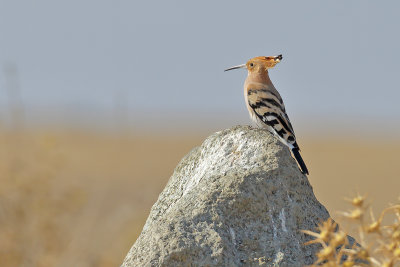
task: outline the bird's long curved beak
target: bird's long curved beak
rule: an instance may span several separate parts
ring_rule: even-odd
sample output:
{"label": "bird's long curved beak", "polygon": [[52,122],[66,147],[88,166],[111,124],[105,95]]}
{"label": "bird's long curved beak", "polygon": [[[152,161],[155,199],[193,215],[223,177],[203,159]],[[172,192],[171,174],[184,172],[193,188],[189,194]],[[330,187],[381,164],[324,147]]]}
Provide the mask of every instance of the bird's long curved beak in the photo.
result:
{"label": "bird's long curved beak", "polygon": [[240,65],[234,66],[224,70],[225,71],[226,71],[242,68],[246,68],[246,64],[244,64]]}

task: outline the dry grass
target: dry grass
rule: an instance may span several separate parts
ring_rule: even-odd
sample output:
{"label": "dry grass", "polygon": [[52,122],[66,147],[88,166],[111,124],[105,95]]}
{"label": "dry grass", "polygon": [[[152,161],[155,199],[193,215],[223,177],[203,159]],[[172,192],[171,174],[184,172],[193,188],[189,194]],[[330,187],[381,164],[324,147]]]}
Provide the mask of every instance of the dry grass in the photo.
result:
{"label": "dry grass", "polygon": [[[365,201],[365,197],[358,195],[349,201],[353,207],[350,211],[341,213],[343,217],[350,221],[347,227],[352,227],[356,229],[358,233],[357,240],[358,244],[350,244],[345,231],[346,226],[342,225],[341,229],[337,230],[337,224],[330,218],[326,221],[321,223],[316,232],[306,230],[302,230],[306,234],[315,237],[304,245],[318,243],[322,245],[320,251],[316,254],[318,259],[312,266],[341,266],[345,267],[358,266],[377,266],[392,267],[400,263],[400,203],[392,205],[382,211],[377,219],[374,214]],[[390,223],[384,224],[383,222],[385,217],[390,217]],[[368,216],[368,210],[370,211]]]}
{"label": "dry grass", "polygon": [[26,133],[20,136],[7,134],[3,131],[0,136],[0,145],[2,149],[0,156],[0,173],[1,177],[0,202],[0,266],[116,266],[120,264],[128,250],[140,232],[149,211],[180,158],[194,145],[193,139],[177,138],[172,137],[162,141],[158,138],[113,136],[104,134],[92,134],[75,131],[63,132],[47,131]]}
{"label": "dry grass", "polygon": [[[181,158],[195,146],[200,144],[206,136],[177,136],[115,135],[100,133],[91,133],[74,130],[58,131],[52,130],[32,131],[17,135],[8,133],[3,130],[0,134],[0,177],[1,181],[0,200],[0,266],[118,266],[139,234],[151,207]],[[348,195],[355,189],[365,192],[369,192],[378,210],[382,210],[385,204],[395,200],[398,194],[400,166],[397,161],[400,142],[376,140],[357,141],[327,138],[323,140],[306,140],[301,143],[304,156],[311,172],[310,179],[317,197],[330,210],[344,210],[344,204],[337,201],[341,196]]]}

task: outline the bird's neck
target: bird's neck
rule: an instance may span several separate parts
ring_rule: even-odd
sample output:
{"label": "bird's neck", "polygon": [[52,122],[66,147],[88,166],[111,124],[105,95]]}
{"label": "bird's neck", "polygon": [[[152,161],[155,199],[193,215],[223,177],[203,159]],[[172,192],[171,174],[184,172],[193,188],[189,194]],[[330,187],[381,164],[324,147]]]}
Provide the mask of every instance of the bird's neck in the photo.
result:
{"label": "bird's neck", "polygon": [[250,72],[249,72],[245,82],[247,84],[255,83],[259,83],[264,84],[268,86],[272,85],[272,83],[269,77],[268,71],[266,70],[262,70],[264,71]]}

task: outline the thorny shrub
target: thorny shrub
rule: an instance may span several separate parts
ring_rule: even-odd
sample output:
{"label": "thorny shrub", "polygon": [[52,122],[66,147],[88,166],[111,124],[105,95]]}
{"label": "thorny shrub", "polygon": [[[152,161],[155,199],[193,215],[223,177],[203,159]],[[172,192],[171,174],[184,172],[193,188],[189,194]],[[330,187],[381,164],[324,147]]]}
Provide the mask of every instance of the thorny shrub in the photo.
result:
{"label": "thorny shrub", "polygon": [[[311,266],[341,266],[345,267],[358,266],[377,266],[390,267],[395,266],[400,263],[400,203],[394,204],[383,210],[378,218],[376,219],[370,207],[365,202],[366,197],[358,195],[352,199],[348,199],[352,206],[350,211],[341,213],[345,218],[349,220],[349,225],[356,228],[358,236],[357,243],[350,245],[347,233],[338,229],[337,224],[330,218],[318,226],[317,232],[303,230],[302,232],[315,238],[304,245],[318,243],[323,246],[317,254],[317,261]],[[394,216],[392,223],[383,225],[384,218],[389,216]]]}

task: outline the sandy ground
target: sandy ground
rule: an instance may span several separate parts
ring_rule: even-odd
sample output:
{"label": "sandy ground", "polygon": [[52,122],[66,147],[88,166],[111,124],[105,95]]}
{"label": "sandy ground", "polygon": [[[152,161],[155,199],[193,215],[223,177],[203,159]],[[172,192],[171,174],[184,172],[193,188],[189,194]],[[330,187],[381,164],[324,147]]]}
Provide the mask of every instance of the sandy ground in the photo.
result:
{"label": "sandy ground", "polygon": [[[121,135],[81,131],[68,129],[32,131],[18,134],[0,131],[0,177],[1,181],[0,198],[0,266],[118,266],[139,234],[151,207],[181,158],[195,146],[200,145],[206,135],[184,136]],[[310,171],[310,180],[317,198],[325,205],[335,219],[342,220],[336,211],[345,210],[350,207],[342,198],[354,196],[356,192],[368,194],[375,211],[382,210],[390,202],[395,202],[400,195],[399,162],[400,140],[346,138],[335,136],[326,136],[322,139],[308,137],[301,139],[302,153]]]}

